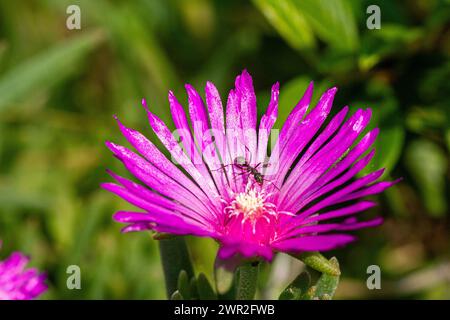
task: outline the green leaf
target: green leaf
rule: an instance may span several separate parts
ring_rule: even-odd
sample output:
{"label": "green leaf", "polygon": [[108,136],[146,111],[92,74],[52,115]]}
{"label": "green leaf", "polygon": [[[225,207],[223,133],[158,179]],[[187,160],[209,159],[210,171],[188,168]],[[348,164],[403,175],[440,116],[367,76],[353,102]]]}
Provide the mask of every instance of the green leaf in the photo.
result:
{"label": "green leaf", "polygon": [[192,277],[189,282],[189,290],[191,294],[191,299],[199,299],[199,296],[197,286],[197,282],[195,277]]}
{"label": "green leaf", "polygon": [[379,134],[373,146],[376,151],[374,156],[369,164],[358,175],[363,176],[381,168],[385,168],[382,178],[387,177],[398,161],[402,151],[405,138],[405,130],[403,124],[403,120],[398,105],[391,88],[385,83],[377,80],[368,83],[367,94],[371,99],[367,101],[358,101],[351,104],[351,113],[360,108],[372,108],[372,117],[366,132],[376,127],[380,129]]}
{"label": "green leaf", "polygon": [[[380,124],[380,128],[381,132],[374,145],[376,149],[376,152],[370,164],[372,166],[375,168],[386,168],[383,176],[387,176],[390,173],[397,163],[400,157],[402,151],[405,135],[404,128],[400,125],[394,125],[389,127],[385,127]],[[361,172],[368,173],[368,166]]]}
{"label": "green leaf", "polygon": [[64,79],[79,68],[79,64],[82,58],[90,52],[100,43],[103,38],[103,34],[98,31],[86,33],[76,37],[73,37],[42,52],[10,70],[0,78],[0,111],[4,111],[20,98],[25,98],[31,93],[39,89],[45,89]]}
{"label": "green leaf", "polygon": [[316,286],[311,286],[306,292],[305,294],[301,295],[300,299],[298,300],[313,300],[317,298],[315,298]]}
{"label": "green leaf", "polygon": [[420,189],[426,209],[434,216],[439,217],[444,215],[447,209],[445,189],[446,178],[445,176],[448,164],[445,152],[439,146],[428,140],[421,139],[410,143],[406,152],[406,165]]}
{"label": "green leaf", "polygon": [[416,133],[421,134],[434,130],[436,131],[442,128],[446,128],[448,122],[447,115],[448,111],[445,110],[445,107],[441,106],[423,106],[414,108],[406,115],[406,124],[408,129]]}
{"label": "green leaf", "polygon": [[296,49],[302,50],[315,48],[316,44],[313,33],[327,43],[332,47],[341,51],[353,51],[359,47],[359,38],[356,26],[356,22],[352,8],[348,2],[343,0],[335,0],[331,1],[321,0],[287,0],[283,1],[271,0],[254,0],[255,4],[270,22],[290,45]]}
{"label": "green leaf", "polygon": [[415,42],[419,41],[421,37],[423,37],[425,33],[419,28],[413,28],[410,26],[404,26],[396,24],[384,23],[383,24],[382,28],[378,30],[369,30],[362,39],[361,44],[361,53],[358,59],[358,64],[362,70],[367,71],[373,67],[383,59],[392,54],[396,54],[403,49],[403,50]]}
{"label": "green leaf", "polygon": [[[150,89],[156,89],[151,99],[157,103],[163,103],[167,96],[167,92],[168,88],[176,89],[181,87],[176,75],[176,71],[169,58],[159,43],[157,33],[145,23],[145,19],[139,19],[140,14],[139,7],[128,4],[117,5],[107,1],[89,1],[83,0],[82,6],[89,17],[108,31],[112,43],[123,61],[130,65],[136,66],[135,72],[145,72],[146,76],[139,83],[148,95]],[[161,112],[164,117],[167,116],[166,108],[161,108]]]}
{"label": "green leaf", "polygon": [[254,299],[257,287],[257,282],[259,270],[259,262],[245,262],[239,266],[238,271],[238,276],[236,296],[236,300],[252,300]]}
{"label": "green leaf", "polygon": [[[317,282],[315,287],[314,298],[322,300],[328,300],[332,299],[339,283],[339,275],[334,275],[323,273]],[[335,268],[339,270],[339,264],[337,259],[334,257],[328,261],[335,266]]]}
{"label": "green leaf", "polygon": [[6,42],[1,42],[0,40],[0,63],[3,57],[7,47],[5,43]]}
{"label": "green leaf", "polygon": [[293,1],[289,0],[288,1],[268,0],[253,0],[255,4],[267,19],[288,43],[294,48],[300,50],[314,48],[316,43],[313,33],[303,14],[297,9]]}
{"label": "green leaf", "polygon": [[302,296],[306,294],[309,288],[311,281],[311,277],[308,272],[304,271],[297,276],[286,288],[279,296],[279,300],[301,300]]}
{"label": "green leaf", "polygon": [[194,276],[193,268],[190,259],[185,241],[183,237],[178,237],[171,239],[159,240],[159,247],[163,266],[167,297],[171,297],[172,293],[177,290],[178,280],[180,270],[185,270],[187,274],[188,278]]}
{"label": "green leaf", "polygon": [[191,298],[190,287],[189,279],[186,271],[185,270],[181,270],[178,279],[178,284],[177,286],[178,290],[177,290],[184,298],[188,300]]}
{"label": "green leaf", "polygon": [[308,266],[313,269],[323,273],[328,274],[335,276],[339,276],[340,274],[339,266],[325,258],[320,252],[305,252],[300,254],[292,256],[304,262]]}
{"label": "green leaf", "polygon": [[342,0],[292,0],[299,11],[303,14],[305,18],[310,24],[317,36],[334,48],[343,51],[353,51],[357,49],[359,45],[359,37],[352,8],[348,1]]}
{"label": "green leaf", "polygon": [[197,278],[197,288],[200,300],[216,300],[217,296],[208,280],[204,274],[200,273]]}
{"label": "green leaf", "polygon": [[450,129],[447,129],[445,135],[445,139],[448,151],[450,151]]}
{"label": "green leaf", "polygon": [[170,300],[184,300],[183,296],[182,296],[178,290],[177,290],[171,295]]}

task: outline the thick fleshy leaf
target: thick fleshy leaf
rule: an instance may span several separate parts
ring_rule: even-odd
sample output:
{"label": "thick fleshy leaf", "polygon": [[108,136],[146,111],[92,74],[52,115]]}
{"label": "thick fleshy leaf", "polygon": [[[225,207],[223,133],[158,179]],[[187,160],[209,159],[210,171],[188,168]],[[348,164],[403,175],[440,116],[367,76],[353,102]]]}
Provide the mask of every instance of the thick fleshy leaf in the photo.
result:
{"label": "thick fleshy leaf", "polygon": [[189,300],[191,297],[190,287],[189,280],[187,273],[185,270],[181,270],[178,277],[177,288],[177,290],[184,299]]}
{"label": "thick fleshy leaf", "polygon": [[[317,282],[315,286],[316,288],[314,293],[315,299],[326,300],[331,300],[333,297],[339,283],[339,275],[332,275],[328,273],[323,273]],[[339,271],[339,264],[337,259],[334,257],[330,259],[330,263]]]}
{"label": "thick fleshy leaf", "polygon": [[216,300],[217,296],[208,280],[204,274],[200,273],[198,276],[196,281],[198,293],[201,300]]}
{"label": "thick fleshy leaf", "polygon": [[278,299],[281,300],[300,300],[302,296],[302,295],[306,293],[310,286],[311,281],[311,277],[307,271],[305,271],[299,274],[284,290],[283,290]]}
{"label": "thick fleshy leaf", "polygon": [[335,276],[340,275],[340,270],[332,263],[319,252],[314,251],[312,252],[306,252],[299,254],[293,256],[299,259],[309,267],[322,273],[326,273]]}

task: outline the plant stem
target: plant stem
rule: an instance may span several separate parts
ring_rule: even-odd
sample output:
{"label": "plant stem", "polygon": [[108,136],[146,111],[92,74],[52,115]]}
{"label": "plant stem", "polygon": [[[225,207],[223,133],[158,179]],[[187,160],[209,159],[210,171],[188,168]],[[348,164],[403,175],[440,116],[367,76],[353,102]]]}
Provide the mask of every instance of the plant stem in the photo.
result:
{"label": "plant stem", "polygon": [[239,267],[239,277],[237,289],[236,300],[249,300],[254,299],[256,288],[258,276],[259,262],[254,262],[252,263],[248,263],[244,264]]}
{"label": "plant stem", "polygon": [[178,277],[181,270],[185,270],[190,280],[194,275],[193,268],[190,260],[189,255],[185,241],[183,237],[177,237],[168,239],[159,240],[159,247],[164,274],[166,289],[166,294],[169,299],[177,288]]}

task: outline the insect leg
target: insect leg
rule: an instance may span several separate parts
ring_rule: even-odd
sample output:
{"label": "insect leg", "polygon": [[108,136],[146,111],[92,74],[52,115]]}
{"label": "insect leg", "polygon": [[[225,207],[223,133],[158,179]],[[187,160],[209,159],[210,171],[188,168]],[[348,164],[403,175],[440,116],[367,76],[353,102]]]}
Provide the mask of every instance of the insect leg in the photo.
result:
{"label": "insect leg", "polygon": [[272,185],[279,191],[280,191],[280,187],[279,189],[275,184],[275,182],[274,184],[271,180],[265,179],[263,177],[263,180],[268,182],[268,183]]}
{"label": "insect leg", "polygon": [[233,164],[224,165],[222,164],[220,168],[216,169],[212,169],[209,171],[217,171],[222,170],[227,167]]}

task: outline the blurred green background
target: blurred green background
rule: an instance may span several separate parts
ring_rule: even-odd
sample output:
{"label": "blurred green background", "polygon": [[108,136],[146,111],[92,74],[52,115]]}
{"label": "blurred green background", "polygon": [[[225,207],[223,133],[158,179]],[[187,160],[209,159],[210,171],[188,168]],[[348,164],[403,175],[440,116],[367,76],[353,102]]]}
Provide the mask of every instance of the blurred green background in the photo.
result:
{"label": "blurred green background", "polygon": [[[50,288],[43,299],[165,298],[164,283],[156,242],[147,233],[119,234],[120,226],[110,218],[114,211],[130,207],[125,202],[99,188],[100,182],[109,181],[105,167],[124,174],[124,170],[103,145],[106,139],[125,144],[111,115],[116,114],[128,125],[153,138],[139,101],[145,97],[155,112],[169,123],[167,92],[170,88],[186,104],[183,83],[189,82],[202,91],[207,80],[215,81],[224,100],[237,74],[246,67],[253,76],[261,113],[268,102],[271,84],[280,80],[281,87],[279,127],[311,79],[315,81],[316,96],[329,86],[339,86],[334,111],[347,104],[353,108],[372,107],[374,115],[373,125],[381,128],[376,157],[369,169],[386,166],[386,179],[404,177],[404,181],[375,199],[381,204],[372,211],[387,218],[383,227],[357,232],[360,241],[341,250],[324,254],[338,256],[343,274],[336,298],[450,298],[449,201],[450,95],[450,2],[434,0],[389,1],[299,0],[212,1],[204,0],[67,1],[61,0],[13,1],[0,0],[0,237],[3,241],[2,258],[14,250],[21,250],[33,256],[32,265],[48,271]],[[281,254],[273,265],[263,267],[259,297],[272,298],[292,278],[301,266]],[[196,270],[205,272],[211,279],[216,246],[212,240],[188,238]],[[380,265],[382,272],[382,290],[366,289],[366,267],[373,264]],[[81,290],[68,290],[66,268],[73,263],[81,267]],[[375,3],[381,8],[381,30],[368,30],[366,7]],[[81,30],[68,30],[66,7],[77,3],[81,9]]]}

